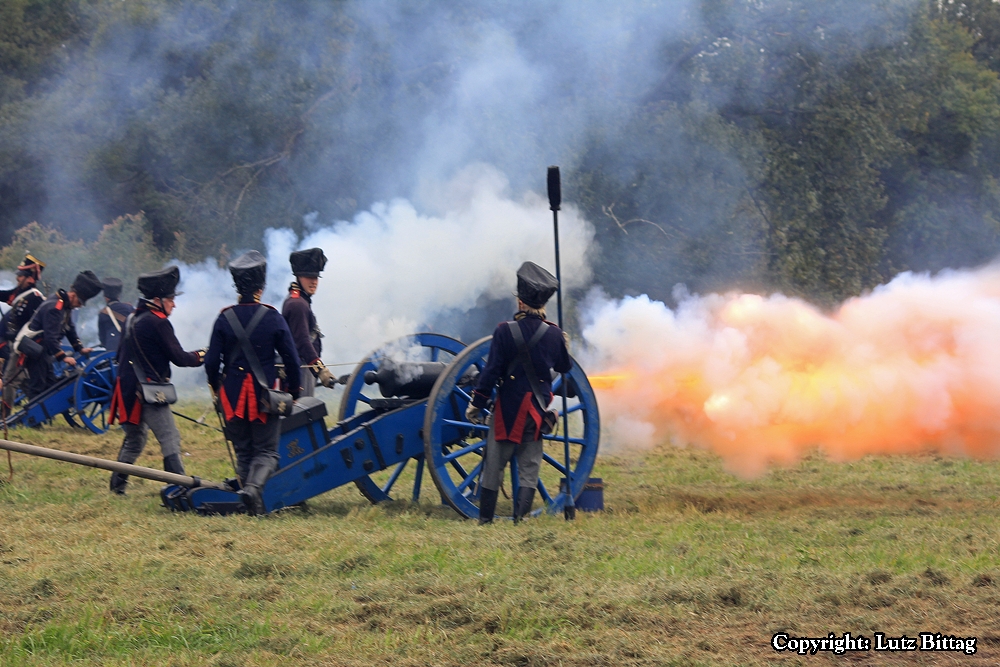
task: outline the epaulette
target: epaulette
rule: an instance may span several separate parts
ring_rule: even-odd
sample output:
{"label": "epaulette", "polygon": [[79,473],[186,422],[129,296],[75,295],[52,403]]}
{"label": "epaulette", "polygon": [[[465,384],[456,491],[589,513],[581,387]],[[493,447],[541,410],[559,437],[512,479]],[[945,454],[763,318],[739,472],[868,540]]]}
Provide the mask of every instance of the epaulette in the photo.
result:
{"label": "epaulette", "polygon": [[295,289],[289,291],[289,298],[301,298],[300,291]]}
{"label": "epaulette", "polygon": [[55,309],[58,310],[62,310],[64,302],[61,298],[56,300]]}

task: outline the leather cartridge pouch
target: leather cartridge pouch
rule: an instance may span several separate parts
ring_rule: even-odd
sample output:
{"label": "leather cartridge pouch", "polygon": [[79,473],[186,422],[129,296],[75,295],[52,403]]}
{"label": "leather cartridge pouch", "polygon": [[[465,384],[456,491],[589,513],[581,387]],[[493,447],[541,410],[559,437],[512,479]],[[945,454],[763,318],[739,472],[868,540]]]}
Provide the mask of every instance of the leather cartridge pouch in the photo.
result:
{"label": "leather cartridge pouch", "polygon": [[[129,361],[136,376],[140,389],[143,402],[147,404],[158,405],[168,405],[176,403],[178,399],[174,384],[166,382],[154,382],[144,379],[133,359]],[[126,334],[130,345],[137,350],[151,369],[153,368],[134,335],[135,315],[130,315],[127,320],[126,327]]]}
{"label": "leather cartridge pouch", "polygon": [[286,416],[290,413],[293,406],[293,400],[290,393],[272,389],[268,389],[261,397],[260,410],[267,414]]}
{"label": "leather cartridge pouch", "polygon": [[547,435],[553,432],[559,420],[559,413],[555,410],[550,409],[544,411],[542,415],[542,421],[540,430],[542,435]]}
{"label": "leather cartridge pouch", "polygon": [[17,351],[23,354],[31,360],[35,360],[41,357],[44,352],[43,346],[27,336],[23,336],[17,346]]}
{"label": "leather cartridge pouch", "polygon": [[167,405],[176,403],[178,399],[174,385],[171,383],[166,383],[144,382],[140,379],[139,384],[141,388],[142,396],[143,401],[148,404],[161,405]]}

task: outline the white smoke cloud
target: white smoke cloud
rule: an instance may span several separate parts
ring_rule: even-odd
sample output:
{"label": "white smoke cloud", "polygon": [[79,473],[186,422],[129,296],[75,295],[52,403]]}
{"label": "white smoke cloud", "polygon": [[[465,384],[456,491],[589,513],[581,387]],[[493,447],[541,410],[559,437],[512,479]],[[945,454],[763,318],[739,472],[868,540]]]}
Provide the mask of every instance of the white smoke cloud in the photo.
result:
{"label": "white smoke cloud", "polygon": [[[319,227],[300,241],[289,229],[271,230],[267,233],[268,281],[264,300],[279,308],[292,278],[288,257],[292,250],[320,246],[329,259],[312,306],[323,334],[324,360],[335,363],[355,362],[387,341],[415,332],[440,312],[472,310],[480,297],[499,298],[512,294],[516,287],[515,271],[522,262],[531,260],[554,272],[553,227],[547,199],[531,191],[517,200],[510,195],[507,179],[494,168],[480,164],[465,168],[452,181],[427,188],[421,197],[443,214],[425,215],[407,200],[399,199],[377,205],[350,220]],[[210,259],[198,265],[181,265],[181,295],[171,319],[185,349],[206,346],[220,309],[236,300],[229,272]],[[583,285],[590,280],[587,252],[592,246],[593,228],[569,205],[560,213],[560,243],[562,271],[567,289]]]}

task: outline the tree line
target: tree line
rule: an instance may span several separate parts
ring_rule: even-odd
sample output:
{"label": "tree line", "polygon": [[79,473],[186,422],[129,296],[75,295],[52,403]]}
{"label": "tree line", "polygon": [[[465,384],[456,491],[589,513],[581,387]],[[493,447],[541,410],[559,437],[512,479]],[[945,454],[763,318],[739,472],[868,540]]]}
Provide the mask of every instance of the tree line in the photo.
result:
{"label": "tree line", "polygon": [[[755,0],[695,0],[662,5],[686,20],[659,42],[652,85],[617,101],[616,123],[589,126],[564,165],[564,202],[577,204],[597,229],[595,280],[613,295],[643,292],[670,301],[677,282],[697,291],[734,287],[782,291],[832,305],[901,273],[983,264],[1000,251],[1000,6],[992,0]],[[0,245],[0,265],[10,269],[19,248],[42,237],[88,252],[110,228],[138,236],[144,262],[169,255],[194,262],[225,249],[257,246],[266,227],[303,228],[303,216],[318,211],[324,218],[346,219],[373,202],[396,195],[403,168],[383,160],[414,143],[414,129],[398,119],[419,118],[439,103],[455,64],[433,59],[404,72],[389,56],[391,44],[355,18],[350,4],[284,0],[263,5],[215,0],[8,0],[0,6]],[[493,3],[489,8],[414,0],[399,4],[414,15],[446,9],[471,32],[525,6],[520,2]]]}

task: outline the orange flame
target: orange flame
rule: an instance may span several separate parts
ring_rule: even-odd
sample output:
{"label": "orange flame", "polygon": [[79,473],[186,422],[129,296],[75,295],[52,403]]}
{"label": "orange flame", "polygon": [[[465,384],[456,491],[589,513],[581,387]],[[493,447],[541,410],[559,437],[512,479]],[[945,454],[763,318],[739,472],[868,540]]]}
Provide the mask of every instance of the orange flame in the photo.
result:
{"label": "orange flame", "polygon": [[612,389],[620,382],[624,382],[634,377],[629,373],[620,373],[616,374],[612,374],[588,376],[588,379],[594,389]]}
{"label": "orange flame", "polygon": [[816,446],[836,460],[854,459],[872,453],[915,453],[929,450],[990,459],[1000,454],[1000,268],[993,266],[975,271],[951,272],[934,277],[904,274],[869,295],[849,300],[829,315],[800,300],[777,295],[730,294],[686,297],[674,311],[645,297],[598,304],[583,334],[593,355],[590,366],[605,369],[590,380],[599,392],[607,439],[614,444],[651,444],[669,437],[710,448],[722,455],[731,470],[747,475],[757,475],[772,463],[790,464]]}

